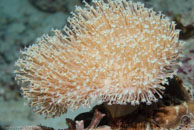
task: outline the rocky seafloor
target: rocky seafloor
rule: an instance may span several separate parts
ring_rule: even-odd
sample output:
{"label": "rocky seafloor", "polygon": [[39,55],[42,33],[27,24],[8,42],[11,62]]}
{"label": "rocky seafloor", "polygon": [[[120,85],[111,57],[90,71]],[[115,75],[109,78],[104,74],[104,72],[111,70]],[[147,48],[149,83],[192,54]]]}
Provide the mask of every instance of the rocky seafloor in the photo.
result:
{"label": "rocky seafloor", "polygon": [[[56,128],[66,128],[65,119],[66,117],[70,118],[74,118],[77,114],[84,111],[88,111],[90,109],[80,109],[74,112],[69,112],[59,118],[53,119],[49,119],[45,120],[44,117],[40,116],[35,113],[31,112],[30,108],[24,105],[25,100],[21,97],[20,88],[17,84],[14,79],[14,64],[19,56],[19,52],[26,47],[34,43],[37,37],[49,32],[52,28],[56,28],[61,29],[67,24],[66,20],[70,13],[74,8],[75,5],[83,6],[82,0],[1,0],[0,3],[0,125],[2,129],[12,126],[18,127],[28,125],[39,125],[39,124]],[[182,29],[181,36],[182,40],[187,41],[184,49],[184,57],[181,62],[182,62],[182,66],[179,70],[178,74],[183,80],[184,84],[192,88],[194,84],[194,7],[194,0],[133,0],[138,1],[145,3],[145,6],[155,8],[153,9],[157,11],[161,11],[168,16],[173,20],[177,21],[177,28]],[[86,0],[89,2],[90,4],[90,0]]]}

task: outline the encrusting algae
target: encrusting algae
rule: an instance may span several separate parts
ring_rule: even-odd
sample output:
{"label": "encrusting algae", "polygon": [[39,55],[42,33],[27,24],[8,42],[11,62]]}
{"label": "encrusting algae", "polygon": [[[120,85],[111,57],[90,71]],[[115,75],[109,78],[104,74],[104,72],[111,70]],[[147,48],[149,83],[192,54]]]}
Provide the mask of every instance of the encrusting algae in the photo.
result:
{"label": "encrusting algae", "polygon": [[77,7],[75,11],[68,20],[70,27],[65,26],[63,30],[54,30],[55,34],[54,36],[45,35],[38,39],[35,44],[21,51],[21,56],[15,64],[18,68],[16,71],[16,79],[21,82],[24,96],[29,100],[29,104],[35,111],[48,117],[52,117],[59,116],[67,111],[67,108],[76,109],[82,105],[89,106],[94,102],[108,102],[109,105],[114,104],[125,104],[129,103],[136,106],[142,102],[149,105],[153,102],[157,102],[162,96],[163,90],[165,89],[164,84],[168,84],[167,78],[172,78],[176,71],[175,67],[178,65],[177,59],[181,56],[181,50],[183,46],[183,42],[179,41],[179,34],[180,30],[175,29],[175,23],[171,21],[161,13],[157,13],[151,9],[145,8],[143,4],[124,0],[108,0],[108,2],[93,0],[93,5],[86,4],[86,8]]}

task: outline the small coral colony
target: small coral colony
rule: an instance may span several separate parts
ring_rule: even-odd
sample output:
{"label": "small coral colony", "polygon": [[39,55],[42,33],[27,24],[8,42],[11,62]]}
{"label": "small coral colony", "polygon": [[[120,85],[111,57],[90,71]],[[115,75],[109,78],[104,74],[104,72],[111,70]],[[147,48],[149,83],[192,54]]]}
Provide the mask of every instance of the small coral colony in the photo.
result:
{"label": "small coral colony", "polygon": [[93,0],[91,5],[85,3],[85,8],[77,7],[74,13],[72,11],[72,16],[68,18],[69,26],[65,26],[63,30],[53,30],[54,36],[45,35],[37,39],[36,43],[21,51],[21,55],[15,64],[17,67],[16,72],[16,79],[22,87],[23,94],[34,111],[47,117],[55,117],[67,112],[67,109],[75,110],[81,106],[88,107],[94,103],[99,104],[91,110],[93,116],[88,120],[87,112],[78,121],[79,114],[75,120],[66,119],[70,130],[95,129],[157,129],[168,128],[189,129],[192,125],[194,110],[194,104],[189,92],[187,92],[180,78],[176,76],[177,68],[179,65],[179,60],[182,56],[182,50],[184,42],[179,40],[179,31],[175,27],[176,24],[167,17],[162,14],[145,7],[142,3],[135,3],[125,0]]}

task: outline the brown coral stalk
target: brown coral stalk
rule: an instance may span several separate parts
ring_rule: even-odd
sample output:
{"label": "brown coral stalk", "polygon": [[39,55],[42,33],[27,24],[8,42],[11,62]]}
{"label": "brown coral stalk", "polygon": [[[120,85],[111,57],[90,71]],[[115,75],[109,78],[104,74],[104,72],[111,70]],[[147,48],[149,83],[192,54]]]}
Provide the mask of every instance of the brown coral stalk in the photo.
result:
{"label": "brown coral stalk", "polygon": [[90,124],[87,129],[93,129],[97,127],[101,120],[105,115],[106,114],[103,114],[96,109],[95,112],[94,116]]}

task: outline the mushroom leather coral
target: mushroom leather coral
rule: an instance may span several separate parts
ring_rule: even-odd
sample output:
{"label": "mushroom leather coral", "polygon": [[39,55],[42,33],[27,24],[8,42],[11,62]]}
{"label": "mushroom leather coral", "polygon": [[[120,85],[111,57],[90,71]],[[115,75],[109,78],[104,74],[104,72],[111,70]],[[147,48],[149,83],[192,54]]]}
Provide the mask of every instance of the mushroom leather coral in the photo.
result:
{"label": "mushroom leather coral", "polygon": [[15,65],[19,67],[16,71],[16,79],[22,82],[24,95],[29,101],[30,106],[39,113],[43,114],[47,117],[54,117],[66,112],[67,108],[76,109],[82,105],[89,106],[95,101],[104,102],[111,104],[123,104],[130,103],[133,105],[139,104],[143,102],[149,105],[153,102],[157,102],[158,98],[162,98],[161,94],[164,88],[161,84],[168,84],[166,77],[172,77],[176,72],[173,68],[179,64],[175,61],[181,56],[180,53],[183,45],[179,38],[179,30],[175,30],[175,23],[169,21],[169,19],[160,13],[157,13],[151,9],[145,8],[143,4],[124,0],[108,0],[108,2],[94,0],[92,5],[85,4],[86,8],[77,7],[75,11],[68,20],[70,27],[65,26],[63,32],[58,30],[54,30],[55,34],[54,36],[45,35],[38,39],[36,43],[21,52],[21,56],[17,61]]}

